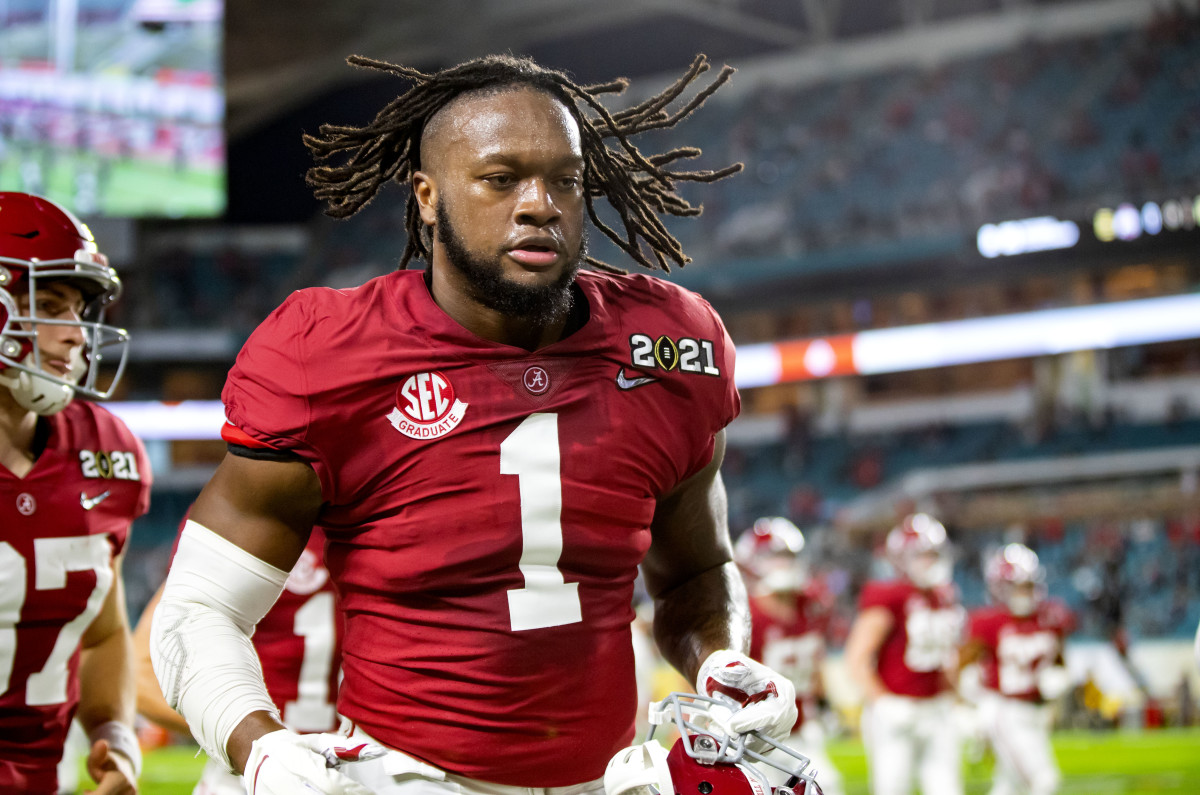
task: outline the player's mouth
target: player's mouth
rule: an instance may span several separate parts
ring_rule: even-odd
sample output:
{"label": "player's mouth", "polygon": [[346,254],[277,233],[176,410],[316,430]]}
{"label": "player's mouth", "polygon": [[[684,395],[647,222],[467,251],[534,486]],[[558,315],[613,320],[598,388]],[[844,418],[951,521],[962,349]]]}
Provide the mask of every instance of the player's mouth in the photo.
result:
{"label": "player's mouth", "polygon": [[527,267],[542,268],[552,265],[559,259],[560,253],[558,243],[552,238],[544,237],[526,238],[519,241],[515,245],[508,249],[507,254],[514,260]]}
{"label": "player's mouth", "polygon": [[71,366],[69,362],[65,360],[57,358],[52,358],[43,356],[41,360],[42,368],[46,371],[54,375],[61,377],[67,376],[71,371]]}

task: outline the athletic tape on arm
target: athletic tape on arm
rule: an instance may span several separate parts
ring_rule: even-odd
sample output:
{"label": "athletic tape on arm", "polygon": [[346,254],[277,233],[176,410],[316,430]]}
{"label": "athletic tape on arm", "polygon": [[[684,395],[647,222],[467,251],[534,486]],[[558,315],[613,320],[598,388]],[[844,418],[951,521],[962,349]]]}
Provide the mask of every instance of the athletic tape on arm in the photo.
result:
{"label": "athletic tape on arm", "polygon": [[264,684],[260,662],[250,640],[255,627],[279,597],[288,574],[263,561],[196,522],[186,521],[160,602],[153,616],[150,647],[153,668],[169,705],[183,715],[206,754],[232,768],[225,748],[232,731],[250,713],[261,710],[279,716]]}

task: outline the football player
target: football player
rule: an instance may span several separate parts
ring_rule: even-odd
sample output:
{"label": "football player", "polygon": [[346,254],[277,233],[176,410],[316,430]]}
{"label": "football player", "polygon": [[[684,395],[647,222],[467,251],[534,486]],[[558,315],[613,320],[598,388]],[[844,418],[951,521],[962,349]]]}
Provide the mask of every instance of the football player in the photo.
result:
{"label": "football player", "polygon": [[996,756],[992,795],[1026,794],[1049,795],[1057,790],[1060,777],[1050,740],[1051,703],[1069,689],[1070,677],[1063,662],[1063,639],[1074,627],[1074,617],[1064,604],[1045,599],[1045,571],[1033,549],[1013,542],[996,550],[985,562],[985,580],[994,605],[974,610],[970,614],[968,638],[960,658],[963,665],[979,662],[983,689],[979,707],[981,723]]}
{"label": "football player", "polygon": [[953,717],[956,698],[948,674],[955,665],[965,617],[952,581],[953,561],[944,526],[926,513],[908,515],[886,537],[887,556],[898,575],[894,580],[867,582],[860,595],[859,610],[847,640],[845,655],[848,671],[865,696],[862,729],[868,757],[873,795],[907,795],[917,777],[923,795],[953,795],[963,792],[961,743]]}
{"label": "football player", "polygon": [[[279,599],[258,624],[252,641],[263,670],[264,683],[284,723],[293,731],[304,733],[332,732],[337,728],[336,695],[340,664],[340,632],[332,581],[322,561],[324,541],[321,531],[315,529],[304,551],[289,574]],[[153,613],[161,598],[162,588],[149,601],[133,634],[138,667],[137,698],[138,713],[162,727],[187,736],[191,731],[185,719],[167,705],[152,668],[150,656],[150,632]],[[217,760],[208,759],[193,795],[239,795],[246,791],[242,780]]]}
{"label": "football player", "polygon": [[[124,366],[126,333],[104,323],[104,308],[119,296],[122,284],[85,225],[58,204],[32,194],[0,191],[0,792],[57,793],[57,768],[72,719],[76,717],[89,738],[88,771],[98,784],[97,793],[134,792],[141,755],[133,728],[135,694],[132,649],[121,576],[121,561],[133,520],[148,510],[151,476],[143,446],[120,420],[95,404],[75,397],[106,398]],[[102,389],[97,375],[101,362],[115,366],[114,382]]]}
{"label": "football player", "polygon": [[[240,352],[223,391],[229,452],[199,497],[182,535],[152,624],[152,663],[169,705],[181,712],[209,754],[242,773],[251,792],[515,792],[555,786],[599,794],[606,762],[632,739],[637,696],[631,635],[633,584],[640,564],[654,608],[654,635],[662,654],[706,696],[718,691],[742,705],[729,721],[731,731],[786,734],[796,719],[791,682],[748,657],[749,623],[744,586],[732,558],[722,480],[723,429],[739,411],[731,343],[715,311],[700,297],[649,275],[626,276],[586,257],[584,227],[588,219],[641,265],[687,261],[658,213],[696,214],[672,187],[677,180],[709,181],[732,172],[673,171],[667,166],[693,149],[645,156],[630,137],[677,122],[730,75],[728,70],[676,112],[666,109],[709,66],[703,57],[664,94],[613,115],[597,99],[624,82],[584,87],[527,59],[491,55],[431,75],[354,56],[351,61],[413,83],[366,127],[327,126],[306,141],[320,159],[345,156],[344,163],[316,166],[308,176],[333,215],[350,216],[393,179],[410,190],[402,268],[416,255],[428,268],[385,275],[354,289],[298,290],[258,328]],[[315,524],[326,534],[326,560],[346,621],[339,705],[348,737],[288,732],[267,693],[249,635],[276,598]],[[622,234],[600,220],[593,202],[607,197]]]}
{"label": "football player", "polygon": [[[825,750],[824,734],[818,705],[825,700],[821,666],[824,660],[830,613],[829,595],[813,577],[804,552],[805,542],[803,534],[795,524],[783,517],[763,517],[739,536],[734,546],[735,559],[744,574],[749,592],[752,621],[751,657],[788,677],[795,687],[798,717],[786,743],[811,759],[826,795],[841,795],[841,778]],[[765,773],[773,785],[785,784],[785,778],[777,768],[768,768]]]}

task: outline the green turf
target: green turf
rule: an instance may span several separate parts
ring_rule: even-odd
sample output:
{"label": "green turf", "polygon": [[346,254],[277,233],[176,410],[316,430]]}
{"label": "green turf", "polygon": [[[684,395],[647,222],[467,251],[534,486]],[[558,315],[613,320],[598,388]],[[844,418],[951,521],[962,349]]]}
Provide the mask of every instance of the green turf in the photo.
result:
{"label": "green turf", "polygon": [[[1195,795],[1200,792],[1200,729],[1147,732],[1123,732],[1103,733],[1065,732],[1056,735],[1054,742],[1064,777],[1060,795]],[[206,760],[203,755],[195,756],[195,747],[173,747],[150,752],[146,757],[141,789],[142,795],[189,795]],[[847,795],[867,795],[866,765],[862,746],[856,739],[830,743],[828,751],[845,778]],[[982,795],[989,790],[991,766],[989,759],[966,768],[966,792],[970,795]]]}
{"label": "green turf", "polygon": [[[1055,735],[1054,744],[1063,779],[1060,795],[1134,795],[1168,793],[1175,795],[1195,795],[1200,792],[1200,729],[1146,732],[1063,732]],[[866,781],[866,761],[861,743],[856,740],[832,742],[827,749],[844,777],[847,795],[865,795],[869,792]],[[966,764],[964,776],[967,795],[982,795],[990,790],[991,760],[985,757],[979,764]]]}

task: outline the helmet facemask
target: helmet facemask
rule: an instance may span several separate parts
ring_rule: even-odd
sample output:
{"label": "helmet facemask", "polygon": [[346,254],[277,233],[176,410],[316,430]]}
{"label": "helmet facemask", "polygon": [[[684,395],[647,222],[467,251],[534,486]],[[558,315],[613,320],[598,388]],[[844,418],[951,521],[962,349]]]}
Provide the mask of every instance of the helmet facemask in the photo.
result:
{"label": "helmet facemask", "polygon": [[[79,251],[72,260],[30,261],[0,257],[0,385],[7,387],[19,405],[42,416],[53,415],[67,406],[77,393],[98,401],[108,398],[122,375],[128,354],[128,333],[103,322],[105,309],[120,293],[120,281],[103,256],[95,252]],[[72,349],[69,372],[60,374],[47,368],[38,341],[39,334],[49,327],[75,326],[81,330],[83,344]],[[57,282],[65,282],[80,290],[86,302],[83,311],[72,319],[39,317],[37,291]],[[99,388],[100,363],[112,363],[117,370],[107,388]]]}
{"label": "helmet facemask", "polygon": [[[710,697],[676,692],[649,707],[650,730],[644,744],[625,749],[611,760],[604,779],[606,795],[673,795],[677,793],[708,792],[718,795],[818,795],[821,791],[815,780],[810,758],[758,731],[737,735],[725,727],[737,704],[724,696]],[[655,728],[665,724],[674,727],[680,735],[669,753],[654,739]],[[769,766],[787,775],[787,786],[773,787],[762,770]],[[708,782],[708,788],[696,788],[699,782]]]}

